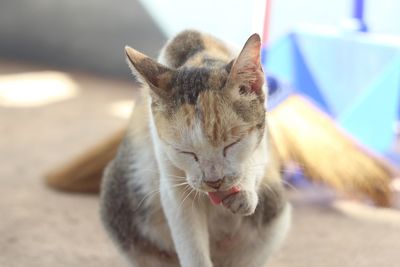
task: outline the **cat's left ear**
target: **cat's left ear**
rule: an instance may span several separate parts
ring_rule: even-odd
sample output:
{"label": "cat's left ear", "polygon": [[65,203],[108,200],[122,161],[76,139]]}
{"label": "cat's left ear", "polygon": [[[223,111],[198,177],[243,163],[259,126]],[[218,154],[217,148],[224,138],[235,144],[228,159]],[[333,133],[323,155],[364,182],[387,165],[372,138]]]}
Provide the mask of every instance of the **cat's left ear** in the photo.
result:
{"label": "cat's left ear", "polygon": [[169,87],[170,81],[173,75],[174,71],[167,67],[159,63],[136,50],[126,45],[125,51],[128,61],[128,63],[133,73],[138,80],[143,83],[146,83],[155,94],[160,97],[164,99],[168,99],[170,95],[170,89]]}
{"label": "cat's left ear", "polygon": [[261,40],[259,34],[253,34],[247,41],[239,55],[233,63],[232,67],[231,67],[227,83],[226,89],[230,91],[232,90],[236,90],[240,93],[250,93],[263,94],[263,88],[265,77],[261,65],[261,56],[260,52],[261,48]]}

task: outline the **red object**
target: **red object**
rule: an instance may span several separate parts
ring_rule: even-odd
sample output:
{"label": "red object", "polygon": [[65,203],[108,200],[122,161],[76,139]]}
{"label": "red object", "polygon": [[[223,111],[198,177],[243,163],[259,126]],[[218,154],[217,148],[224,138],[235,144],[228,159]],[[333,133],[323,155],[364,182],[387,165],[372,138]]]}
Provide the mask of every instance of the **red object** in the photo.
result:
{"label": "red object", "polygon": [[268,42],[270,25],[271,5],[271,1],[273,0],[266,0],[265,10],[264,21],[263,33],[262,40],[263,47],[265,47],[266,46]]}

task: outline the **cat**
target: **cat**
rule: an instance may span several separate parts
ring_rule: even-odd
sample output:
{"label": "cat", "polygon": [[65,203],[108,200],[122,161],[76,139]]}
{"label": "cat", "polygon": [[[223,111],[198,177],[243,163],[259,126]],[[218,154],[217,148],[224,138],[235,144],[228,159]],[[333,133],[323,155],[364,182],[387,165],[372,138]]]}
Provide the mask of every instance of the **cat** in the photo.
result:
{"label": "cat", "polygon": [[269,139],[265,108],[266,94],[265,78],[260,61],[261,38],[255,33],[249,38],[239,53],[211,35],[188,29],[168,41],[161,51],[158,62],[129,47],[125,48],[128,63],[134,75],[141,83],[141,96],[133,112],[126,135],[119,148],[115,159],[110,162],[104,173],[101,192],[101,216],[104,225],[114,242],[134,267],[260,267],[265,265],[272,252],[281,244],[289,229],[291,217],[291,207],[285,196],[279,165]]}

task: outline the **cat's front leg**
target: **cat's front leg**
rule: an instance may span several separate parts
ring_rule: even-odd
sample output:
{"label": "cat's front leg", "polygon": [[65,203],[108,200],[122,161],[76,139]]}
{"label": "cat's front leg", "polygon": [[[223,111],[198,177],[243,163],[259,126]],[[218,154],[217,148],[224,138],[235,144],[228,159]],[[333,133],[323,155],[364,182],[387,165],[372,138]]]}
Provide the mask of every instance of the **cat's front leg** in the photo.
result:
{"label": "cat's front leg", "polygon": [[273,218],[266,219],[271,216],[267,211],[262,215],[261,224],[267,222],[261,229],[264,231],[259,232],[258,236],[264,240],[258,243],[259,244],[256,248],[251,251],[248,251],[243,258],[243,264],[238,260],[235,266],[240,267],[244,266],[251,267],[256,267],[265,266],[271,254],[277,250],[281,245],[290,227],[291,217],[291,204],[286,203],[276,216],[272,216]]}
{"label": "cat's front leg", "polygon": [[160,183],[161,189],[161,199],[171,232],[175,247],[177,253],[182,267],[213,267],[210,257],[209,246],[209,240],[206,216],[204,211],[193,207],[190,201],[185,201],[185,195],[178,190],[171,190],[171,186],[165,180]]}
{"label": "cat's front leg", "polygon": [[271,254],[279,248],[283,241],[289,229],[291,218],[291,206],[287,203],[282,186],[273,184],[258,190],[258,204],[255,212],[251,215],[244,218],[244,224],[241,230],[245,233],[244,237],[241,241],[241,245],[238,250],[233,250],[229,256],[230,262],[228,266],[233,267],[261,267],[266,266],[268,260]]}
{"label": "cat's front leg", "polygon": [[[287,203],[283,186],[279,183],[264,183],[258,190],[258,194],[259,202],[253,215],[246,217],[246,221],[248,222],[256,237],[251,242],[258,238],[257,246],[243,255],[242,259],[237,261],[238,264],[233,266],[238,267],[244,266],[253,267],[265,266],[270,256],[282,243],[289,229],[291,218],[291,207],[289,203]],[[249,245],[248,247],[253,247]]]}

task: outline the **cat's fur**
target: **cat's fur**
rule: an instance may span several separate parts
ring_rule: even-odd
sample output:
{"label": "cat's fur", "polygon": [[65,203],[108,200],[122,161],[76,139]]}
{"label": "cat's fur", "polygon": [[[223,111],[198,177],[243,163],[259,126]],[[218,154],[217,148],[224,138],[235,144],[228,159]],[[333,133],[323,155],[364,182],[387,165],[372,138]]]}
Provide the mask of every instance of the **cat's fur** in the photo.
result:
{"label": "cat's fur", "polygon": [[[260,63],[260,39],[257,34],[250,37],[239,56],[216,38],[194,31],[184,31],[169,41],[163,49],[158,63],[133,49],[126,48],[127,56],[134,74],[143,84],[143,97],[134,110],[126,137],[120,147],[116,157],[107,167],[103,178],[101,212],[103,221],[112,238],[135,267],[212,267],[263,267],[271,253],[281,242],[289,227],[290,215],[290,205],[286,202],[281,182],[280,171],[269,143],[264,106],[264,76]],[[222,205],[213,205],[206,193],[216,191],[210,184],[223,181],[217,191],[228,191],[236,185],[241,192],[224,197]]]}

